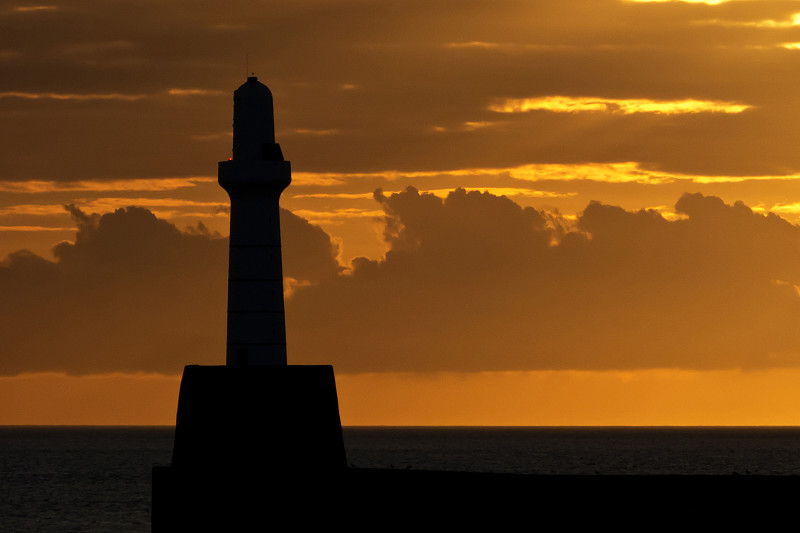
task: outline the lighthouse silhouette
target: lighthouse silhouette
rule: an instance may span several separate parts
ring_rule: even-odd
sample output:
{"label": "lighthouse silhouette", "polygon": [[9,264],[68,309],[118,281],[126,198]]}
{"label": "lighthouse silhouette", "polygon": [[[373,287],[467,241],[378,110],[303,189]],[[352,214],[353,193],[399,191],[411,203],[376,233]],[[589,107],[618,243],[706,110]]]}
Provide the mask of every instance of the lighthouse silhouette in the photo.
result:
{"label": "lighthouse silhouette", "polygon": [[[326,486],[320,481],[338,479],[347,468],[333,367],[329,365],[287,365],[279,212],[279,195],[291,183],[291,169],[275,140],[272,95],[269,89],[252,76],[234,92],[234,130],[232,158],[218,163],[219,182],[231,199],[226,365],[213,366],[187,365],[180,386],[171,466],[153,467],[152,531],[205,531],[210,524],[223,530],[248,530],[263,519],[262,510],[264,501],[283,502],[300,486]],[[229,529],[232,520],[244,529]]]}
{"label": "lighthouse silhouette", "polygon": [[291,181],[290,162],[284,161],[280,147],[275,141],[272,93],[254,75],[234,92],[233,157],[229,160],[220,162],[218,166],[219,183],[228,193],[231,202],[226,365],[287,365],[279,211],[279,196]]}

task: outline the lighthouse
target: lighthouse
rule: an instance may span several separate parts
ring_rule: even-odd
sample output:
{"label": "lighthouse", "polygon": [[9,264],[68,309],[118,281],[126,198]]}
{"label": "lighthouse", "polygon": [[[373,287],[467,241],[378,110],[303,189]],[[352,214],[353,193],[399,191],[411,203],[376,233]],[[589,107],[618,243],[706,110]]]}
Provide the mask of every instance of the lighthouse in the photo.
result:
{"label": "lighthouse", "polygon": [[284,161],[280,147],[275,141],[272,93],[253,75],[234,92],[233,146],[231,159],[218,163],[218,181],[231,198],[228,291],[226,366],[278,366],[287,364],[279,210],[279,197],[291,181],[290,161]]}
{"label": "lighthouse", "polygon": [[290,163],[284,160],[279,145],[275,142],[272,95],[267,87],[252,76],[234,92],[233,157],[218,164],[218,182],[229,194],[231,205],[228,285],[226,365],[187,365],[184,369],[178,399],[172,465],[153,467],[152,532],[197,531],[248,531],[264,528],[266,502],[271,502],[270,514],[297,501],[296,494],[309,495],[309,490],[316,490],[318,502],[341,480],[347,466],[333,367],[329,365],[287,365],[279,212],[279,196],[291,181]]}

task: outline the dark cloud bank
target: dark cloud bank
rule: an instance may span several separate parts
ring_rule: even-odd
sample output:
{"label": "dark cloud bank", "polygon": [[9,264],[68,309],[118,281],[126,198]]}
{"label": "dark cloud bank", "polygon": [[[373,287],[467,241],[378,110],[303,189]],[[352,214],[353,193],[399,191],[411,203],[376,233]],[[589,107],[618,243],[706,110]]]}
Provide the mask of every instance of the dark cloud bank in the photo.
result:
{"label": "dark cloud bank", "polygon": [[[335,260],[337,250],[325,232],[286,211],[282,212],[285,275],[301,282],[287,301],[289,352],[292,363],[333,363],[339,371],[458,371],[530,369],[737,368],[796,366],[800,361],[800,229],[774,215],[758,215],[742,204],[726,205],[719,198],[684,194],[675,205],[684,218],[670,222],[654,211],[631,212],[592,201],[574,224],[487,193],[453,191],[445,200],[411,189],[388,197],[378,190],[374,196],[385,212],[385,237],[391,248],[383,260],[356,259],[352,271],[343,272]],[[187,363],[220,364],[224,359],[227,241],[199,226],[183,232],[139,207],[98,216],[70,208],[80,227],[74,243],[58,244],[55,264],[23,250],[11,255],[0,265],[2,374],[36,371],[64,371],[75,374],[114,371],[151,371],[176,373]]]}
{"label": "dark cloud bank", "polygon": [[[206,175],[210,165],[230,152],[231,91],[245,80],[245,51],[249,51],[249,68],[271,87],[275,97],[277,133],[297,171],[342,172],[440,170],[471,168],[503,168],[532,163],[639,162],[664,171],[714,175],[766,175],[796,172],[800,165],[796,53],[780,45],[797,40],[796,28],[758,27],[755,21],[791,22],[795,2],[729,2],[714,6],[681,2],[641,3],[612,0],[458,0],[416,0],[231,0],[210,2],[142,0],[136,2],[81,0],[52,4],[53,9],[19,11],[21,2],[0,0],[0,95],[2,179],[66,180]],[[686,115],[532,112],[507,114],[488,109],[495,99],[558,96],[721,100],[754,106],[742,114],[704,113]],[[109,99],[73,99],[81,95],[105,96]],[[59,142],[42,142],[43,132]],[[472,130],[466,123],[487,125]]]}

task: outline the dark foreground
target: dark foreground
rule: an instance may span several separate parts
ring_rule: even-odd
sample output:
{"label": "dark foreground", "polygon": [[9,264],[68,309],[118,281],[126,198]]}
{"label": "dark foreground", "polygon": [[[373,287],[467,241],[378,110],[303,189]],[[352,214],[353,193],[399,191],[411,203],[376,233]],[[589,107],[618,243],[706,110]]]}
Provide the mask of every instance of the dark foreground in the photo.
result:
{"label": "dark foreground", "polygon": [[[183,531],[295,531],[341,529],[364,531],[395,530],[397,525],[426,530],[435,525],[449,531],[483,525],[495,530],[535,529],[560,530],[576,524],[587,528],[610,522],[612,526],[636,525],[636,529],[659,530],[667,522],[683,527],[701,522],[710,526],[742,525],[751,514],[761,529],[773,518],[794,513],[800,477],[735,476],[537,475],[513,473],[476,473],[474,468],[354,468],[353,456],[346,458],[332,366],[243,367],[229,366],[186,366],[182,380],[171,466],[153,468],[152,531],[157,533]],[[638,465],[648,464],[649,457],[632,454],[629,445],[609,446],[621,436],[612,430],[602,437],[604,454],[632,456]],[[588,443],[585,433],[574,434],[578,460],[593,474],[603,473],[599,461],[587,461]],[[548,453],[526,454],[531,461],[543,463],[566,452],[557,436]],[[450,447],[440,447],[439,455],[455,455],[474,435],[461,431]],[[697,463],[702,442],[696,440],[683,454],[685,465]],[[788,455],[796,458],[798,439],[788,440]],[[736,441],[725,438],[724,448],[743,449]],[[768,452],[767,463],[775,464],[775,456]],[[714,464],[717,453],[704,462]],[[654,435],[659,443],[665,435]]]}
{"label": "dark foreground", "polygon": [[153,531],[267,531],[274,519],[283,524],[277,530],[344,527],[360,530],[392,530],[394,525],[445,525],[449,528],[491,524],[501,530],[530,529],[541,520],[558,522],[560,528],[569,525],[593,526],[601,523],[634,526],[648,530],[664,523],[721,525],[756,524],[762,527],[794,513],[800,486],[800,476],[665,476],[541,475],[349,468],[332,474],[246,475],[242,478],[228,473],[176,477],[170,467],[154,468],[154,485],[162,488],[153,494]]}

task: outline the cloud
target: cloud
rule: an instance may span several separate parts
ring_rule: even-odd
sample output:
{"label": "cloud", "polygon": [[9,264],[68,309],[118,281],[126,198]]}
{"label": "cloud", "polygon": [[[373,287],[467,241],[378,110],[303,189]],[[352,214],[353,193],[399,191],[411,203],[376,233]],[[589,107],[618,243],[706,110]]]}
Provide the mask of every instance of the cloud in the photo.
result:
{"label": "cloud", "polygon": [[788,19],[780,20],[769,19],[741,21],[715,19],[698,21],[693,22],[693,24],[700,25],[716,25],[726,27],[744,27],[767,28],[776,28],[780,29],[789,28],[800,25],[800,13],[793,13]]}
{"label": "cloud", "polygon": [[467,42],[452,42],[445,45],[448,48],[453,48],[457,49],[462,48],[493,49],[497,49],[501,47],[501,43],[480,41],[471,41]]}
{"label": "cloud", "polygon": [[[471,177],[483,178],[504,177],[527,182],[552,181],[587,181],[609,183],[629,183],[657,185],[682,181],[701,184],[741,183],[751,181],[792,181],[800,179],[800,174],[795,173],[777,174],[745,174],[741,175],[684,173],[651,168],[640,162],[626,161],[620,162],[566,163],[537,163],[509,167],[483,168],[460,168],[445,170],[424,170],[408,171],[388,170],[365,173],[318,173],[306,172],[293,175],[293,187],[332,187],[377,181],[389,182],[413,179],[457,178],[461,179]],[[308,193],[292,194],[294,198],[337,196],[344,198],[360,198],[371,197],[371,193],[364,192],[358,193],[347,192],[343,193]],[[484,187],[464,187],[469,190],[487,190],[499,195],[510,194],[500,188]],[[450,190],[439,189],[437,194],[444,195]],[[535,196],[537,191],[529,190],[527,194]],[[517,187],[517,194],[522,194],[522,188]],[[421,188],[432,193],[434,189]]]}
{"label": "cloud", "polygon": [[[448,2],[411,0],[401,18],[391,2],[373,5],[367,13],[355,3],[308,2],[255,4],[236,0],[235,6],[148,2],[128,5],[77,0],[55,11],[25,17],[26,28],[19,27],[20,15],[1,17],[0,55],[24,60],[2,61],[11,81],[0,101],[7,141],[1,146],[6,178],[65,180],[206,173],[229,154],[230,140],[216,133],[230,129],[230,93],[244,80],[242,50],[249,50],[253,68],[274,91],[277,133],[297,171],[370,173],[385,168],[401,170],[510,167],[531,163],[578,163],[595,160],[636,161],[687,172],[699,171],[771,173],[798,169],[794,121],[796,111],[790,54],[778,45],[793,41],[786,31],[694,25],[695,20],[724,16],[743,21],[791,21],[792,9],[786,3],[744,2],[720,8],[680,3],[650,5],[608,1],[565,0],[560,2],[471,1],[454,11]],[[501,128],[488,125],[500,116],[486,108],[496,96],[530,97],[545,95],[602,97],[603,112],[553,112],[506,115]],[[692,106],[679,103],[692,97],[703,102],[753,106],[748,113],[710,112],[686,113]],[[626,114],[642,98],[655,111]],[[683,120],[670,122],[657,114],[678,110]],[[44,130],[63,142],[36,143]],[[332,16],[338,21],[334,28],[322,24]],[[209,81],[208,72],[221,73]]]}
{"label": "cloud", "polygon": [[375,196],[386,212],[385,238],[391,248],[383,261],[355,260],[353,273],[315,287],[298,290],[288,307],[292,351],[308,362],[333,361],[343,371],[394,371],[682,368],[702,369],[789,366],[800,365],[800,337],[793,325],[800,319],[800,245],[800,230],[777,216],[757,214],[741,203],[727,205],[717,198],[686,194],[675,205],[681,217],[671,221],[653,210],[629,211],[593,201],[577,219],[577,230],[556,229],[546,214],[487,193],[456,191],[443,199],[411,189],[388,197],[379,191]]}
{"label": "cloud", "polygon": [[[332,363],[343,372],[561,370],[623,370],[653,368],[714,369],[800,367],[800,334],[795,327],[800,315],[800,229],[776,215],[756,213],[742,203],[726,204],[716,197],[685,193],[675,205],[678,218],[668,219],[655,210],[630,211],[597,202],[590,203],[575,221],[519,205],[509,198],[479,191],[453,190],[444,198],[410,188],[398,193],[374,192],[381,212],[388,252],[381,260],[355,259],[350,270],[343,271],[337,261],[338,250],[324,230],[289,212],[282,212],[285,275],[288,279],[287,319],[290,359],[297,364]],[[122,371],[177,372],[184,363],[219,363],[224,352],[227,243],[200,225],[185,233],[145,209],[133,207],[98,216],[69,207],[78,229],[74,241],[57,245],[53,263],[24,250],[9,256],[0,267],[3,355],[0,366],[2,374],[51,371],[87,373]]]}
{"label": "cloud", "polygon": [[753,106],[728,102],[690,99],[676,100],[654,100],[638,98],[628,99],[618,99],[590,97],[547,96],[532,98],[511,98],[499,99],[489,106],[489,110],[500,113],[519,113],[531,111],[547,111],[559,113],[604,112],[625,114],[644,113],[650,113],[670,115],[677,114],[714,113],[741,113]]}
{"label": "cloud", "polygon": [[[478,191],[487,192],[497,196],[505,196],[512,197],[516,196],[540,198],[558,198],[576,195],[578,193],[565,193],[549,191],[542,191],[524,188],[500,187],[461,187],[461,189],[468,191]],[[374,198],[374,193],[311,193],[309,194],[301,194],[291,195],[295,199],[317,198],[336,199],[361,199]],[[429,193],[441,197],[447,197],[452,191],[452,189],[432,189],[418,188],[422,192]],[[403,191],[394,191],[389,194],[395,192],[399,193]]]}
{"label": "cloud", "polygon": [[220,90],[215,90],[196,88],[172,88],[167,90],[167,94],[170,96],[201,96],[216,95],[225,94],[225,92]]}
{"label": "cloud", "polygon": [[22,193],[35,194],[56,192],[79,191],[105,192],[110,191],[163,191],[194,187],[201,183],[217,182],[217,177],[181,177],[176,178],[130,179],[124,180],[120,179],[98,180],[79,180],[68,182],[59,182],[51,180],[0,181],[0,192]]}
{"label": "cloud", "polygon": [[[171,198],[132,198],[124,197],[120,198],[108,197],[95,199],[75,201],[84,210],[98,212],[113,211],[119,208],[124,208],[132,205],[150,208],[154,207],[199,208],[212,208],[219,210],[228,207],[229,202],[208,202]],[[0,207],[0,217],[11,215],[22,215],[45,216],[60,215],[64,214],[63,205],[49,204],[22,204],[6,207]]]}
{"label": "cloud", "polygon": [[[201,224],[184,233],[144,208],[131,207],[100,215],[86,213],[73,206],[67,206],[78,228],[73,242],[64,242],[54,247],[55,263],[23,250],[10,255],[0,265],[0,312],[4,318],[0,326],[3,345],[0,373],[7,375],[27,371],[63,371],[74,374],[114,371],[134,372],[146,368],[153,372],[176,373],[188,362],[219,363],[224,353],[227,264],[227,240],[210,232]],[[335,258],[338,251],[323,230],[284,210],[280,217],[286,241],[284,248],[284,270],[287,277],[314,284],[337,274],[340,268]]]}
{"label": "cloud", "polygon": [[0,208],[0,217],[4,217],[16,215],[49,216],[65,214],[63,205],[43,204],[20,204],[11,206]]}
{"label": "cloud", "polygon": [[327,129],[317,129],[299,128],[295,128],[294,132],[301,135],[324,136],[336,134],[340,132],[337,128]]}
{"label": "cloud", "polygon": [[45,92],[4,91],[6,92],[0,92],[0,99],[10,98],[11,99],[35,100],[78,101],[96,101],[100,100],[131,101],[137,101],[145,98],[149,95],[141,94],[107,93],[67,93]]}
{"label": "cloud", "polygon": [[384,212],[377,210],[369,210],[354,208],[344,208],[329,211],[309,210],[294,210],[295,214],[310,221],[318,223],[326,222],[330,223],[336,220],[342,219],[365,218],[371,219],[381,216]]}
{"label": "cloud", "polygon": [[800,213],[800,202],[794,202],[790,203],[783,203],[772,205],[769,209],[759,208],[752,208],[756,211],[762,212],[767,211],[772,212],[778,214],[796,214]]}
{"label": "cloud", "polygon": [[31,13],[49,11],[54,11],[60,8],[56,5],[32,5],[30,6],[16,6],[12,8],[12,11],[16,13]]}
{"label": "cloud", "polygon": [[4,226],[0,225],[0,232],[53,232],[70,231],[75,228],[71,228],[36,226]]}
{"label": "cloud", "polygon": [[227,140],[232,138],[232,132],[226,132],[213,133],[199,134],[192,135],[190,138],[193,140],[206,142],[207,141],[212,141]]}
{"label": "cloud", "polygon": [[115,93],[76,93],[42,92],[10,91],[0,92],[0,99],[45,100],[68,101],[118,101],[129,102],[160,98],[166,95],[170,97],[207,96],[216,96],[225,94],[225,91],[208,89],[192,88],[171,88],[159,93],[143,94]]}
{"label": "cloud", "polygon": [[119,198],[111,197],[105,197],[81,202],[82,209],[94,212],[100,212],[111,211],[132,205],[149,208],[157,207],[196,208],[213,208],[217,210],[225,209],[229,206],[229,202],[221,201],[203,201],[175,198],[131,198],[123,197]]}
{"label": "cloud", "polygon": [[639,3],[690,3],[712,5],[720,5],[735,0],[624,0],[628,2]]}
{"label": "cloud", "polygon": [[387,170],[371,172],[333,173],[329,172],[323,173],[303,172],[293,174],[292,183],[296,186],[337,186],[352,181],[378,179],[391,182],[406,179],[435,178],[463,178],[473,176],[494,176],[507,175],[512,178],[529,181],[546,180],[591,180],[615,182],[650,182],[687,178],[691,177],[648,170],[635,161],[615,163],[572,164],[530,164],[511,167],[461,168],[441,170],[415,170],[411,171]]}
{"label": "cloud", "polygon": [[453,127],[433,126],[433,131],[438,133],[453,132],[453,131],[460,132],[470,132],[482,129],[497,127],[496,126],[500,123],[491,121],[464,121],[463,123]]}
{"label": "cloud", "polygon": [[444,45],[445,48],[459,50],[466,49],[499,51],[508,53],[511,52],[535,52],[559,50],[568,50],[576,48],[568,45],[538,44],[477,41],[468,41],[466,42],[451,42]]}

